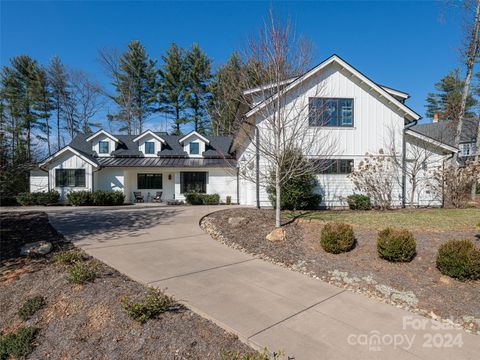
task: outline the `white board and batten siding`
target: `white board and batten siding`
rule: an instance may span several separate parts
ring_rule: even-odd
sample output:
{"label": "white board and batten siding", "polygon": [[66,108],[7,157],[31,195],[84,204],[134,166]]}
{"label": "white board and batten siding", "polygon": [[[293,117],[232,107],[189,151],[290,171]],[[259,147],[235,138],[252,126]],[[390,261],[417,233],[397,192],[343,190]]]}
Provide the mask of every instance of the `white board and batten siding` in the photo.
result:
{"label": "white board and batten siding", "polygon": [[[72,191],[78,191],[85,190],[92,191],[92,165],[80,157],[68,151],[52,162],[49,167],[49,176],[50,188],[57,190],[60,194],[61,200],[65,200],[68,193]],[[85,169],[85,187],[55,187],[55,181],[56,169]]]}
{"label": "white board and batten siding", "polygon": [[49,181],[48,176],[48,172],[40,169],[35,169],[30,171],[30,192],[46,192],[49,190],[48,187],[49,183],[47,182]]}
{"label": "white board and batten siding", "polygon": [[[329,150],[328,158],[335,159],[352,159],[355,167],[364,158],[366,153],[378,154],[380,149],[388,149],[394,140],[398,151],[401,155],[403,130],[405,122],[402,111],[364,83],[353,76],[346,70],[334,63],[289,92],[286,99],[285,112],[293,114],[301,121],[308,121],[308,102],[310,97],[339,98],[353,99],[353,127],[321,127],[321,139],[329,139],[333,145]],[[354,185],[346,175],[340,174],[320,174],[318,178],[320,187],[317,191],[323,195],[322,206],[346,206],[345,197],[355,192]],[[241,202],[248,205],[255,205],[255,197],[251,196],[255,184],[250,181],[244,179],[241,183]],[[260,140],[269,136],[266,121],[270,115],[265,112],[256,113],[256,123],[260,133]],[[247,159],[251,159],[255,152],[255,144],[249,143],[241,154],[240,159],[244,154]],[[265,189],[261,187],[260,192],[261,206],[270,206]],[[394,201],[401,203],[401,187],[395,190]],[[326,155],[309,151],[305,154],[310,157],[319,157]],[[289,111],[294,108],[302,110]]]}

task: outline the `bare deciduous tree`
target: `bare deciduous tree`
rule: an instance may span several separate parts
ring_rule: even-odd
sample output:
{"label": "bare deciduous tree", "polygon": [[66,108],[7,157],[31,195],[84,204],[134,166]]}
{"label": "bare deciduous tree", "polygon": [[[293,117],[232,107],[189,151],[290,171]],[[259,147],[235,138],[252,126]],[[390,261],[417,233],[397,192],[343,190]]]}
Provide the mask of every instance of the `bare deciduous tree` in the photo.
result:
{"label": "bare deciduous tree", "polygon": [[[335,144],[334,140],[321,130],[321,124],[324,120],[321,115],[323,108],[309,109],[309,101],[307,96],[299,96],[301,90],[289,85],[294,78],[306,73],[311,62],[312,48],[309,41],[296,35],[289,20],[283,21],[277,18],[270,11],[270,18],[256,37],[251,38],[243,55],[243,61],[248,64],[248,74],[244,74],[242,84],[246,88],[257,88],[252,99],[252,92],[239,92],[242,96],[241,103],[247,106],[256,108],[255,115],[245,119],[239,131],[240,139],[249,139],[251,146],[247,148],[241,161],[244,165],[240,175],[258,184],[275,184],[275,226],[280,228],[281,188],[283,183],[309,173],[315,173],[328,164],[323,161],[291,161],[290,155],[300,148],[307,158],[328,158]],[[323,85],[311,82],[310,97],[314,97],[321,92]],[[254,163],[257,153],[260,158],[260,167],[248,165]],[[311,115],[314,116],[315,126],[311,126]],[[255,104],[263,100],[259,106]]]}

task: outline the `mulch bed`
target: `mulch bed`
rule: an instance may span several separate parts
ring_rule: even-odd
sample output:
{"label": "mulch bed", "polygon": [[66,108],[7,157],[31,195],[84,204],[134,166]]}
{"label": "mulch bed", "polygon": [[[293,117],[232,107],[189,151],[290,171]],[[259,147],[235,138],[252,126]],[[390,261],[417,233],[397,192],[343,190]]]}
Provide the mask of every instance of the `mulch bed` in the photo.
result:
{"label": "mulch bed", "polygon": [[[171,312],[164,313],[142,325],[128,317],[121,307],[120,299],[125,296],[139,300],[146,294],[146,287],[126,277],[102,263],[98,264],[99,277],[92,283],[81,285],[72,285],[66,281],[66,268],[53,262],[52,255],[37,259],[18,258],[6,260],[6,265],[0,267],[0,334],[14,331],[21,326],[35,326],[41,329],[36,341],[36,346],[30,358],[39,359],[212,359],[221,359],[222,355],[230,351],[238,351],[242,353],[251,353],[252,349],[243,343],[235,336],[226,332],[213,323],[183,307]],[[27,298],[38,295],[45,296],[46,306],[25,322],[18,317],[17,312]],[[36,229],[43,231],[49,227],[44,223],[49,220],[41,212],[36,215],[27,215],[36,226],[28,226],[29,231],[24,231],[30,241],[40,235]],[[19,230],[29,222],[21,215],[9,213],[2,215],[2,227],[5,220],[13,228]],[[71,244],[63,242],[58,248],[72,248]],[[64,241],[61,237],[56,239],[57,243]],[[2,242],[7,242],[2,233]],[[15,218],[20,224],[15,225]]]}
{"label": "mulch bed", "polygon": [[[204,220],[204,228],[218,239],[232,246],[239,247],[252,254],[265,256],[269,259],[339,286],[366,293],[370,296],[380,298],[435,318],[437,316],[457,322],[468,330],[480,332],[480,281],[471,281],[463,282],[443,276],[436,268],[435,262],[437,250],[440,244],[451,239],[475,239],[475,231],[467,232],[439,232],[413,231],[417,241],[417,255],[411,263],[391,263],[379,258],[376,251],[376,240],[377,232],[366,227],[354,226],[357,243],[355,248],[350,252],[336,255],[325,252],[320,245],[320,233],[324,223],[316,220],[308,221],[302,220],[294,221],[285,219],[286,240],[279,242],[268,241],[264,238],[274,227],[274,212],[270,210],[244,209],[233,209],[213,213]],[[233,226],[228,222],[231,217],[242,217],[246,219],[238,226]]]}

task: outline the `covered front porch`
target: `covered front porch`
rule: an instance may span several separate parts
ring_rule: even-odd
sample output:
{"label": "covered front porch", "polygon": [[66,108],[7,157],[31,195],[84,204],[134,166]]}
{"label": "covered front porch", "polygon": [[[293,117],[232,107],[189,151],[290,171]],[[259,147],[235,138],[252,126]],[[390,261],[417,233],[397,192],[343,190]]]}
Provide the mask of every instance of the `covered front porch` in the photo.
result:
{"label": "covered front porch", "polygon": [[125,196],[125,202],[131,203],[135,202],[134,192],[140,193],[146,203],[153,202],[157,192],[162,192],[161,199],[163,202],[171,200],[185,201],[184,193],[193,191],[211,194],[220,194],[220,201],[226,201],[227,196],[230,196],[233,203],[237,203],[237,178],[235,169],[223,168],[159,168],[149,167],[121,168],[107,167],[93,173],[93,190],[120,190],[124,192]]}

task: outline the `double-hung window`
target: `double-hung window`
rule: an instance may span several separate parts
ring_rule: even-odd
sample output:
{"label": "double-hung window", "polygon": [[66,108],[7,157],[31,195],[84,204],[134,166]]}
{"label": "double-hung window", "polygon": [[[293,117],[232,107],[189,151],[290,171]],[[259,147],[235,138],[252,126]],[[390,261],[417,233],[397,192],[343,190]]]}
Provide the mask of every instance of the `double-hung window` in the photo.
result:
{"label": "double-hung window", "polygon": [[194,192],[202,193],[206,193],[207,172],[180,172],[181,188],[181,193]]}
{"label": "double-hung window", "polygon": [[55,169],[55,187],[86,187],[86,178],[85,169]]}
{"label": "double-hung window", "polygon": [[156,174],[141,173],[137,174],[137,185],[138,189],[153,189],[158,190],[163,188],[163,183],[162,174]]}
{"label": "double-hung window", "polygon": [[145,154],[154,154],[155,152],[155,143],[153,142],[145,142]]}
{"label": "double-hung window", "polygon": [[353,127],[354,116],[353,109],[353,99],[343,98],[309,98],[309,125],[312,126],[341,127]]}
{"label": "double-hung window", "polygon": [[107,141],[99,141],[99,153],[102,154],[109,154],[109,142]]}

